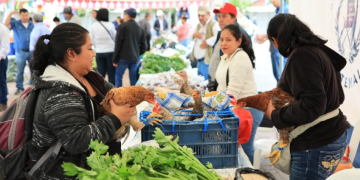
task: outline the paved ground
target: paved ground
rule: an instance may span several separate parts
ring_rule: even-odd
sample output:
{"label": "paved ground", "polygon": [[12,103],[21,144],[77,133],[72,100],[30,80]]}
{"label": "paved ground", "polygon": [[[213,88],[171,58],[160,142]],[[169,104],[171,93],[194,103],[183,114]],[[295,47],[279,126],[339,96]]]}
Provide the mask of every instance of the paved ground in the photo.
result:
{"label": "paved ground", "polygon": [[[268,41],[261,45],[254,43],[254,47],[256,59],[256,68],[254,71],[255,77],[258,87],[258,91],[264,91],[272,89],[276,86],[276,82],[272,74],[271,63],[270,58],[270,54],[268,50],[269,48],[269,43]],[[277,180],[288,180],[289,178],[288,176],[277,170],[273,167],[269,165],[269,160],[262,158],[260,168],[261,169],[270,172],[274,175]],[[16,89],[14,81],[10,83],[8,83],[8,88],[9,92],[8,99],[8,104],[17,97],[14,94]],[[274,132],[270,134],[268,133],[264,133],[258,132],[255,139],[267,139],[269,138],[276,139]],[[123,85],[129,85],[129,81],[128,72],[126,72],[123,81]],[[25,88],[26,87],[30,86],[25,84]]]}

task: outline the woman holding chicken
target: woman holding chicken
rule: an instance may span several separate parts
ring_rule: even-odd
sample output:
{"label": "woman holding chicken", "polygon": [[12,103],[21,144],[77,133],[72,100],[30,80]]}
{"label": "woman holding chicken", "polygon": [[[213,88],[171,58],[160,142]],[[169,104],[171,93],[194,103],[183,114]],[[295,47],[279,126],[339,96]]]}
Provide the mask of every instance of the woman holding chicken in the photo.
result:
{"label": "woman holding chicken", "polygon": [[109,145],[109,154],[121,153],[121,142],[114,141],[114,136],[117,129],[130,120],[135,113],[135,107],[132,107],[128,104],[121,106],[116,106],[112,100],[111,105],[110,114],[104,116],[100,110],[100,103],[104,98],[105,94],[115,86],[105,81],[101,75],[93,71],[93,57],[97,56],[92,47],[92,43],[88,31],[79,25],[72,23],[65,23],[57,26],[50,35],[45,35],[41,36],[36,44],[34,54],[34,59],[31,63],[31,67],[34,72],[34,84],[36,89],[40,90],[36,106],[33,127],[33,133],[31,143],[29,149],[29,153],[32,165],[36,163],[49,148],[58,142],[61,142],[61,148],[56,158],[48,158],[33,175],[33,179],[67,179],[61,166],[63,162],[71,162],[80,167],[86,168],[86,158],[89,154],[89,145],[91,140],[97,139]]}
{"label": "woman holding chicken", "polygon": [[[218,86],[217,91],[225,91],[229,94],[233,95],[237,99],[258,94],[257,93],[257,88],[254,77],[253,70],[255,67],[254,58],[255,60],[254,52],[246,38],[241,38],[244,36],[238,26],[232,24],[227,26],[222,30],[220,38],[220,47],[224,54],[221,58],[221,60],[216,72],[216,79],[219,85]],[[249,158],[250,161],[253,162],[254,150],[254,146],[253,144],[256,131],[262,120],[263,116],[262,112],[252,108],[247,109],[250,111],[253,117],[253,124],[250,138],[248,142],[242,145],[242,147]]]}

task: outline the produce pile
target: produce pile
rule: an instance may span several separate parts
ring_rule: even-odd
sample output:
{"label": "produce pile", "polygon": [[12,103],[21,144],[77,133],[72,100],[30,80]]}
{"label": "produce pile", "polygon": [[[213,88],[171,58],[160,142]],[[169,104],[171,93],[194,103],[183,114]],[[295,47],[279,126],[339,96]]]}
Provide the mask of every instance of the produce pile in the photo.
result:
{"label": "produce pile", "polygon": [[[158,87],[166,87],[172,90],[180,90],[181,86],[178,84],[176,84],[176,80],[180,80],[180,78],[178,74],[177,75],[175,71],[166,71],[168,72],[163,72],[158,74],[154,74],[148,77],[143,77],[141,80],[141,85],[145,88],[151,91],[153,91]],[[204,77],[195,75],[196,76],[193,76],[189,75],[188,82],[191,88],[195,90],[203,91],[206,89],[207,81],[205,81]]]}
{"label": "produce pile", "polygon": [[169,57],[164,57],[150,52],[146,52],[142,62],[143,66],[142,70],[138,73],[143,74],[154,74],[163,72],[168,71],[170,71],[171,68],[177,71],[183,70],[186,66],[186,64],[184,60],[180,57],[180,53]]}
{"label": "produce pile", "polygon": [[87,164],[90,166],[91,170],[80,168],[71,163],[64,163],[62,166],[67,176],[73,176],[77,175],[77,179],[84,180],[96,179],[99,180],[125,180],[130,179],[135,180],[139,179],[158,180],[162,179],[175,180],[210,180],[220,180],[222,177],[213,170],[211,163],[208,163],[207,166],[210,170],[203,166],[194,155],[192,149],[185,146],[182,147],[177,144],[179,136],[172,142],[172,136],[167,136],[157,127],[153,135],[156,141],[162,148],[157,148],[149,146],[143,146],[134,148],[130,148],[122,151],[122,159],[118,154],[111,156],[107,153],[108,147],[101,142],[100,144],[97,140],[91,142],[90,146],[94,151],[87,159]]}
{"label": "produce pile", "polygon": [[164,37],[160,37],[156,39],[153,43],[154,48],[157,44],[163,45],[163,44],[168,42],[168,40]]}

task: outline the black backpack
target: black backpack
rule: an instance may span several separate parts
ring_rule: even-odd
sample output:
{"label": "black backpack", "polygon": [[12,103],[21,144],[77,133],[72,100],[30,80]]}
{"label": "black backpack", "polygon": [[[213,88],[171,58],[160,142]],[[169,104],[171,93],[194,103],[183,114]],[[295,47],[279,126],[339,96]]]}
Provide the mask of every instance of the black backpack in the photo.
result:
{"label": "black backpack", "polygon": [[28,146],[30,145],[32,136],[33,122],[36,104],[40,90],[34,89],[34,87],[29,87],[17,98],[9,106],[0,116],[0,180],[7,179],[5,180],[22,179],[30,179],[32,175],[44,162],[48,157],[54,153],[55,153],[55,158],[61,147],[61,143],[58,142],[49,149],[30,170],[30,160],[28,150]]}

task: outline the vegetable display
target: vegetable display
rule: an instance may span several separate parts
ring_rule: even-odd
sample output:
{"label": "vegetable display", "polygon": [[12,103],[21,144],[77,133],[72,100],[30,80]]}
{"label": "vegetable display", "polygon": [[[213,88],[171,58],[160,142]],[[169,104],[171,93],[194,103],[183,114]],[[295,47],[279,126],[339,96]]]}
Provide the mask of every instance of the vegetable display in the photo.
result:
{"label": "vegetable display", "polygon": [[147,52],[142,62],[143,62],[143,68],[140,72],[140,74],[154,74],[163,72],[168,71],[170,71],[171,68],[175,70],[176,71],[183,70],[186,66],[186,65],[185,61],[181,58],[179,54],[174,55],[170,57],[165,57],[155,54],[148,52]]}
{"label": "vegetable display", "polygon": [[160,37],[154,41],[153,44],[154,47],[158,44],[162,45],[168,41],[165,37]]}
{"label": "vegetable display", "polygon": [[100,180],[128,180],[126,179],[135,180],[145,179],[152,180],[159,180],[163,179],[174,180],[209,180],[207,179],[216,180],[222,179],[220,178],[222,177],[212,170],[212,166],[210,162],[206,165],[210,170],[203,166],[194,155],[192,149],[185,146],[182,147],[177,144],[179,136],[172,142],[172,136],[166,136],[158,127],[153,135],[156,141],[162,148],[157,148],[149,146],[142,146],[128,149],[122,151],[122,158],[118,154],[111,156],[107,153],[108,147],[101,142],[100,143],[96,140],[90,143],[90,147],[94,150],[88,158],[87,156],[87,162],[91,169],[90,171],[79,167],[71,163],[64,163],[62,166],[67,176],[77,176],[78,179],[83,180],[89,180],[93,179]]}

